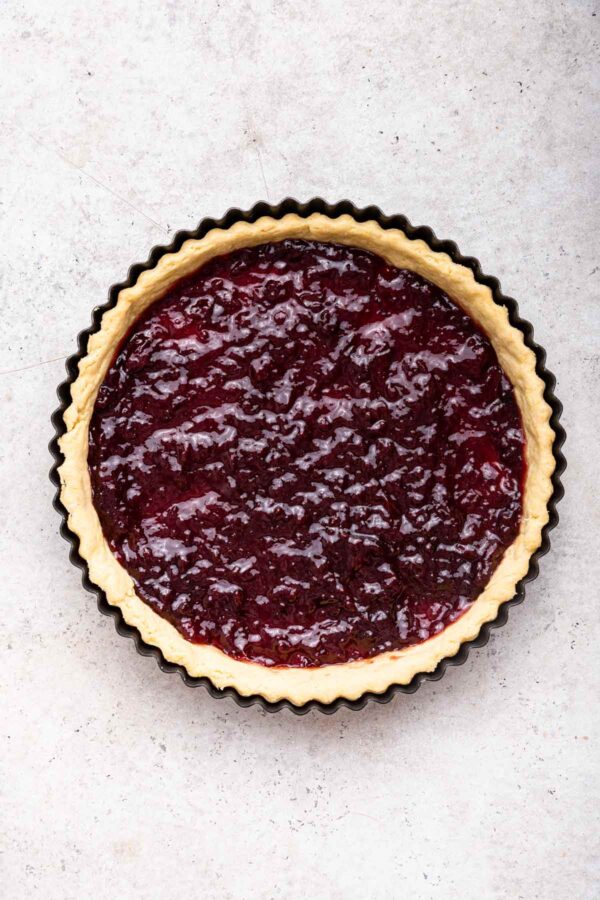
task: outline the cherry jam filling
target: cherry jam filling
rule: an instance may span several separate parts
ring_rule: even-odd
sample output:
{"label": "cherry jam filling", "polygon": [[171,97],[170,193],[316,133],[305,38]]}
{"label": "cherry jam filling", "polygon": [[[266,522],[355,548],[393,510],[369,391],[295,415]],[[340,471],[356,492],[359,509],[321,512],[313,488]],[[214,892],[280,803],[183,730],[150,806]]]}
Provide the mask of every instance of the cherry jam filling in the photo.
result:
{"label": "cherry jam filling", "polygon": [[111,549],[133,578],[139,596],[191,642],[214,645],[232,657],[268,665],[308,667],[362,659],[424,641],[458,618],[481,592],[520,527],[525,440],[518,405],[489,341],[467,314],[435,286],[409,271],[396,269],[374,254],[351,247],[290,239],[218,256],[151,306],[127,335],[100,388],[90,428],[89,465],[95,506]]}

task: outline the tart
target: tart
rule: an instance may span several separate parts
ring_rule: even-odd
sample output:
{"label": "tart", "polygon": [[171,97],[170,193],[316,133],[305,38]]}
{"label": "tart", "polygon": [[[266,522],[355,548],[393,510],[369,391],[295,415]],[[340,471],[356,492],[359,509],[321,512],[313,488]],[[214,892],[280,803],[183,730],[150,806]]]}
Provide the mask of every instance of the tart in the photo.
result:
{"label": "tart", "polygon": [[214,686],[300,706],[314,700],[326,703],[410,683],[417,673],[431,672],[497,617],[501,604],[512,598],[542,540],[552,488],[554,434],[535,355],[487,286],[476,280],[472,270],[400,230],[343,216],[289,214],[215,229],[167,254],[120,292],[114,307],[105,312],[81,359],[59,441],[61,498],[91,579],[143,638],[193,677],[207,677]]}

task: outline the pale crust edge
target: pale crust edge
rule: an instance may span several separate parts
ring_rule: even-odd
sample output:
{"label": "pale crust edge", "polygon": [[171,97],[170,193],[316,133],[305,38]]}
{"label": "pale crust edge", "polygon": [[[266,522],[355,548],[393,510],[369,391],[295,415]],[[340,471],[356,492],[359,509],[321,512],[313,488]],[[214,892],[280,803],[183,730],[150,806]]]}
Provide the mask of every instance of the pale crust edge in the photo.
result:
{"label": "pale crust edge", "polygon": [[[100,330],[89,338],[86,356],[79,362],[79,374],[71,389],[72,402],[63,415],[67,430],[58,443],[65,459],[59,469],[62,502],[67,509],[69,527],[80,539],[79,553],[88,563],[90,580],[103,589],[110,604],[120,607],[127,623],[137,628],[146,643],[159,647],[167,660],[182,665],[191,676],[206,676],[218,688],[232,686],[242,695],[257,694],[272,702],[285,698],[299,706],[313,699],[328,703],[340,697],[354,700],[366,692],[382,693],[392,684],[408,684],[416,673],[433,671],[443,658],[455,656],[463,642],[476,638],[483,624],[496,618],[500,604],[514,596],[516,583],[527,573],[530,557],[541,543],[552,487],[554,433],[549,423],[551,411],[543,397],[544,384],[535,371],[535,354],[525,346],[522,333],[509,324],[507,309],[494,303],[490,289],[476,281],[471,270],[452,261],[448,255],[432,250],[424,241],[409,239],[401,230],[384,230],[375,222],[359,223],[347,215],[334,219],[316,213],[305,219],[290,213],[278,221],[266,216],[251,224],[240,222],[225,230],[215,228],[200,240],[188,239],[177,253],[164,255],[153,269],[142,272],[135,285],[120,292],[116,306],[104,314]],[[441,287],[478,322],[490,338],[503,368],[513,385],[522,415],[527,442],[527,471],[521,528],[483,592],[463,616],[439,634],[424,643],[362,661],[308,669],[268,667],[232,659],[215,647],[187,642],[176,629],[137,597],[131,577],[115,558],[106,541],[93,503],[87,463],[88,429],[97,392],[112,358],[114,349],[136,318],[178,279],[190,273],[212,257],[243,247],[289,237],[314,239],[351,245],[374,251],[396,267],[411,269]]]}

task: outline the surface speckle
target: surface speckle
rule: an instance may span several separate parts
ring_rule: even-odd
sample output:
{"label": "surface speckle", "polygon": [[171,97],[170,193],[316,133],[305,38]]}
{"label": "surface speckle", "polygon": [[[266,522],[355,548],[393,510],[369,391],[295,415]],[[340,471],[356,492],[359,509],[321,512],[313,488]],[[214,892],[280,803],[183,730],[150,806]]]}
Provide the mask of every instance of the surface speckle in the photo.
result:
{"label": "surface speckle", "polygon": [[[3,3],[1,178],[3,338],[0,354],[2,518],[0,534],[3,647],[12,646],[2,673],[2,877],[12,899],[149,898],[204,896],[221,900],[311,897],[325,900],[460,897],[464,900],[557,900],[600,896],[598,691],[600,687],[598,610],[600,507],[597,501],[600,338],[597,149],[599,139],[598,2],[471,2],[468,16],[442,12],[439,3],[252,0],[246,4],[61,0]],[[565,407],[567,469],[560,526],[524,605],[511,611],[509,624],[443,679],[384,706],[299,718],[218,702],[162,673],[100,616],[67,557],[47,477],[51,414],[67,356],[109,286],[177,230],[264,198],[344,197],[408,215],[477,256],[534,324]]]}

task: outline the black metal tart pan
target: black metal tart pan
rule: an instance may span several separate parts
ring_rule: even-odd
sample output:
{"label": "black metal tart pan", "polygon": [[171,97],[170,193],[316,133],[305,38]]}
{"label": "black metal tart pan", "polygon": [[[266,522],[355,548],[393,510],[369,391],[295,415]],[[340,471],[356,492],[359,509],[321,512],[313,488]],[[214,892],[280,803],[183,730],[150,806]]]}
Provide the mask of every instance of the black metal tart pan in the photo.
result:
{"label": "black metal tart pan", "polygon": [[[463,665],[472,647],[481,647],[488,642],[491,630],[506,624],[509,608],[522,602],[525,595],[525,584],[537,578],[539,559],[550,550],[549,533],[558,523],[557,504],[564,493],[560,478],[567,464],[561,450],[566,433],[559,422],[562,406],[554,393],[555,378],[545,365],[546,353],[533,339],[533,327],[520,317],[516,301],[502,294],[498,279],[483,274],[478,259],[463,256],[454,242],[438,239],[430,227],[414,227],[404,215],[387,216],[376,206],[358,208],[347,199],[331,205],[319,197],[304,203],[289,198],[276,205],[260,202],[245,212],[233,207],[219,220],[204,218],[194,231],[179,231],[168,246],[154,246],[146,262],[132,265],[124,282],[111,286],[107,302],[93,310],[91,326],[78,335],[78,351],[66,360],[67,377],[58,388],[59,406],[52,417],[55,434],[49,446],[54,462],[49,477],[57,489],[53,504],[62,519],[60,533],[71,544],[70,561],[82,570],[82,581],[85,588],[96,595],[99,609],[103,614],[112,616],[119,634],[133,639],[138,653],[155,658],[161,670],[167,673],[177,672],[189,687],[205,687],[213,698],[231,697],[240,706],[259,705],[268,712],[276,712],[286,707],[299,716],[313,709],[330,715],[343,707],[355,710],[362,709],[368,701],[387,703],[398,693],[413,694],[423,681],[438,681],[449,666]],[[551,425],[555,434],[553,449],[556,465],[552,480],[553,492],[549,505],[549,521],[544,528],[541,547],[532,555],[527,575],[517,584],[514,597],[501,605],[495,621],[484,624],[476,638],[462,644],[457,655],[442,660],[432,673],[418,673],[407,685],[393,684],[380,694],[367,692],[355,701],[340,698],[329,704],[313,700],[298,707],[287,700],[270,702],[257,695],[244,697],[233,688],[218,689],[205,677],[191,677],[182,666],[167,661],[159,649],[144,642],[137,630],[126,623],[119,608],[109,605],[104,592],[90,580],[87,562],[78,554],[79,540],[67,525],[67,512],[60,499],[60,483],[57,471],[63,460],[58,441],[65,430],[63,415],[71,400],[71,386],[78,374],[78,362],[85,355],[89,336],[99,330],[103,313],[115,306],[120,291],[135,284],[141,272],[153,268],[164,254],[178,251],[187,239],[204,237],[212,228],[228,228],[238,221],[253,222],[265,215],[278,219],[291,212],[305,217],[317,212],[333,218],[348,214],[358,221],[376,220],[383,229],[399,228],[411,238],[424,240],[432,249],[447,253],[454,261],[471,269],[477,281],[490,287],[496,304],[507,307],[511,324],[523,333],[525,344],[536,354],[536,371],[545,384],[544,398],[552,410]]]}

